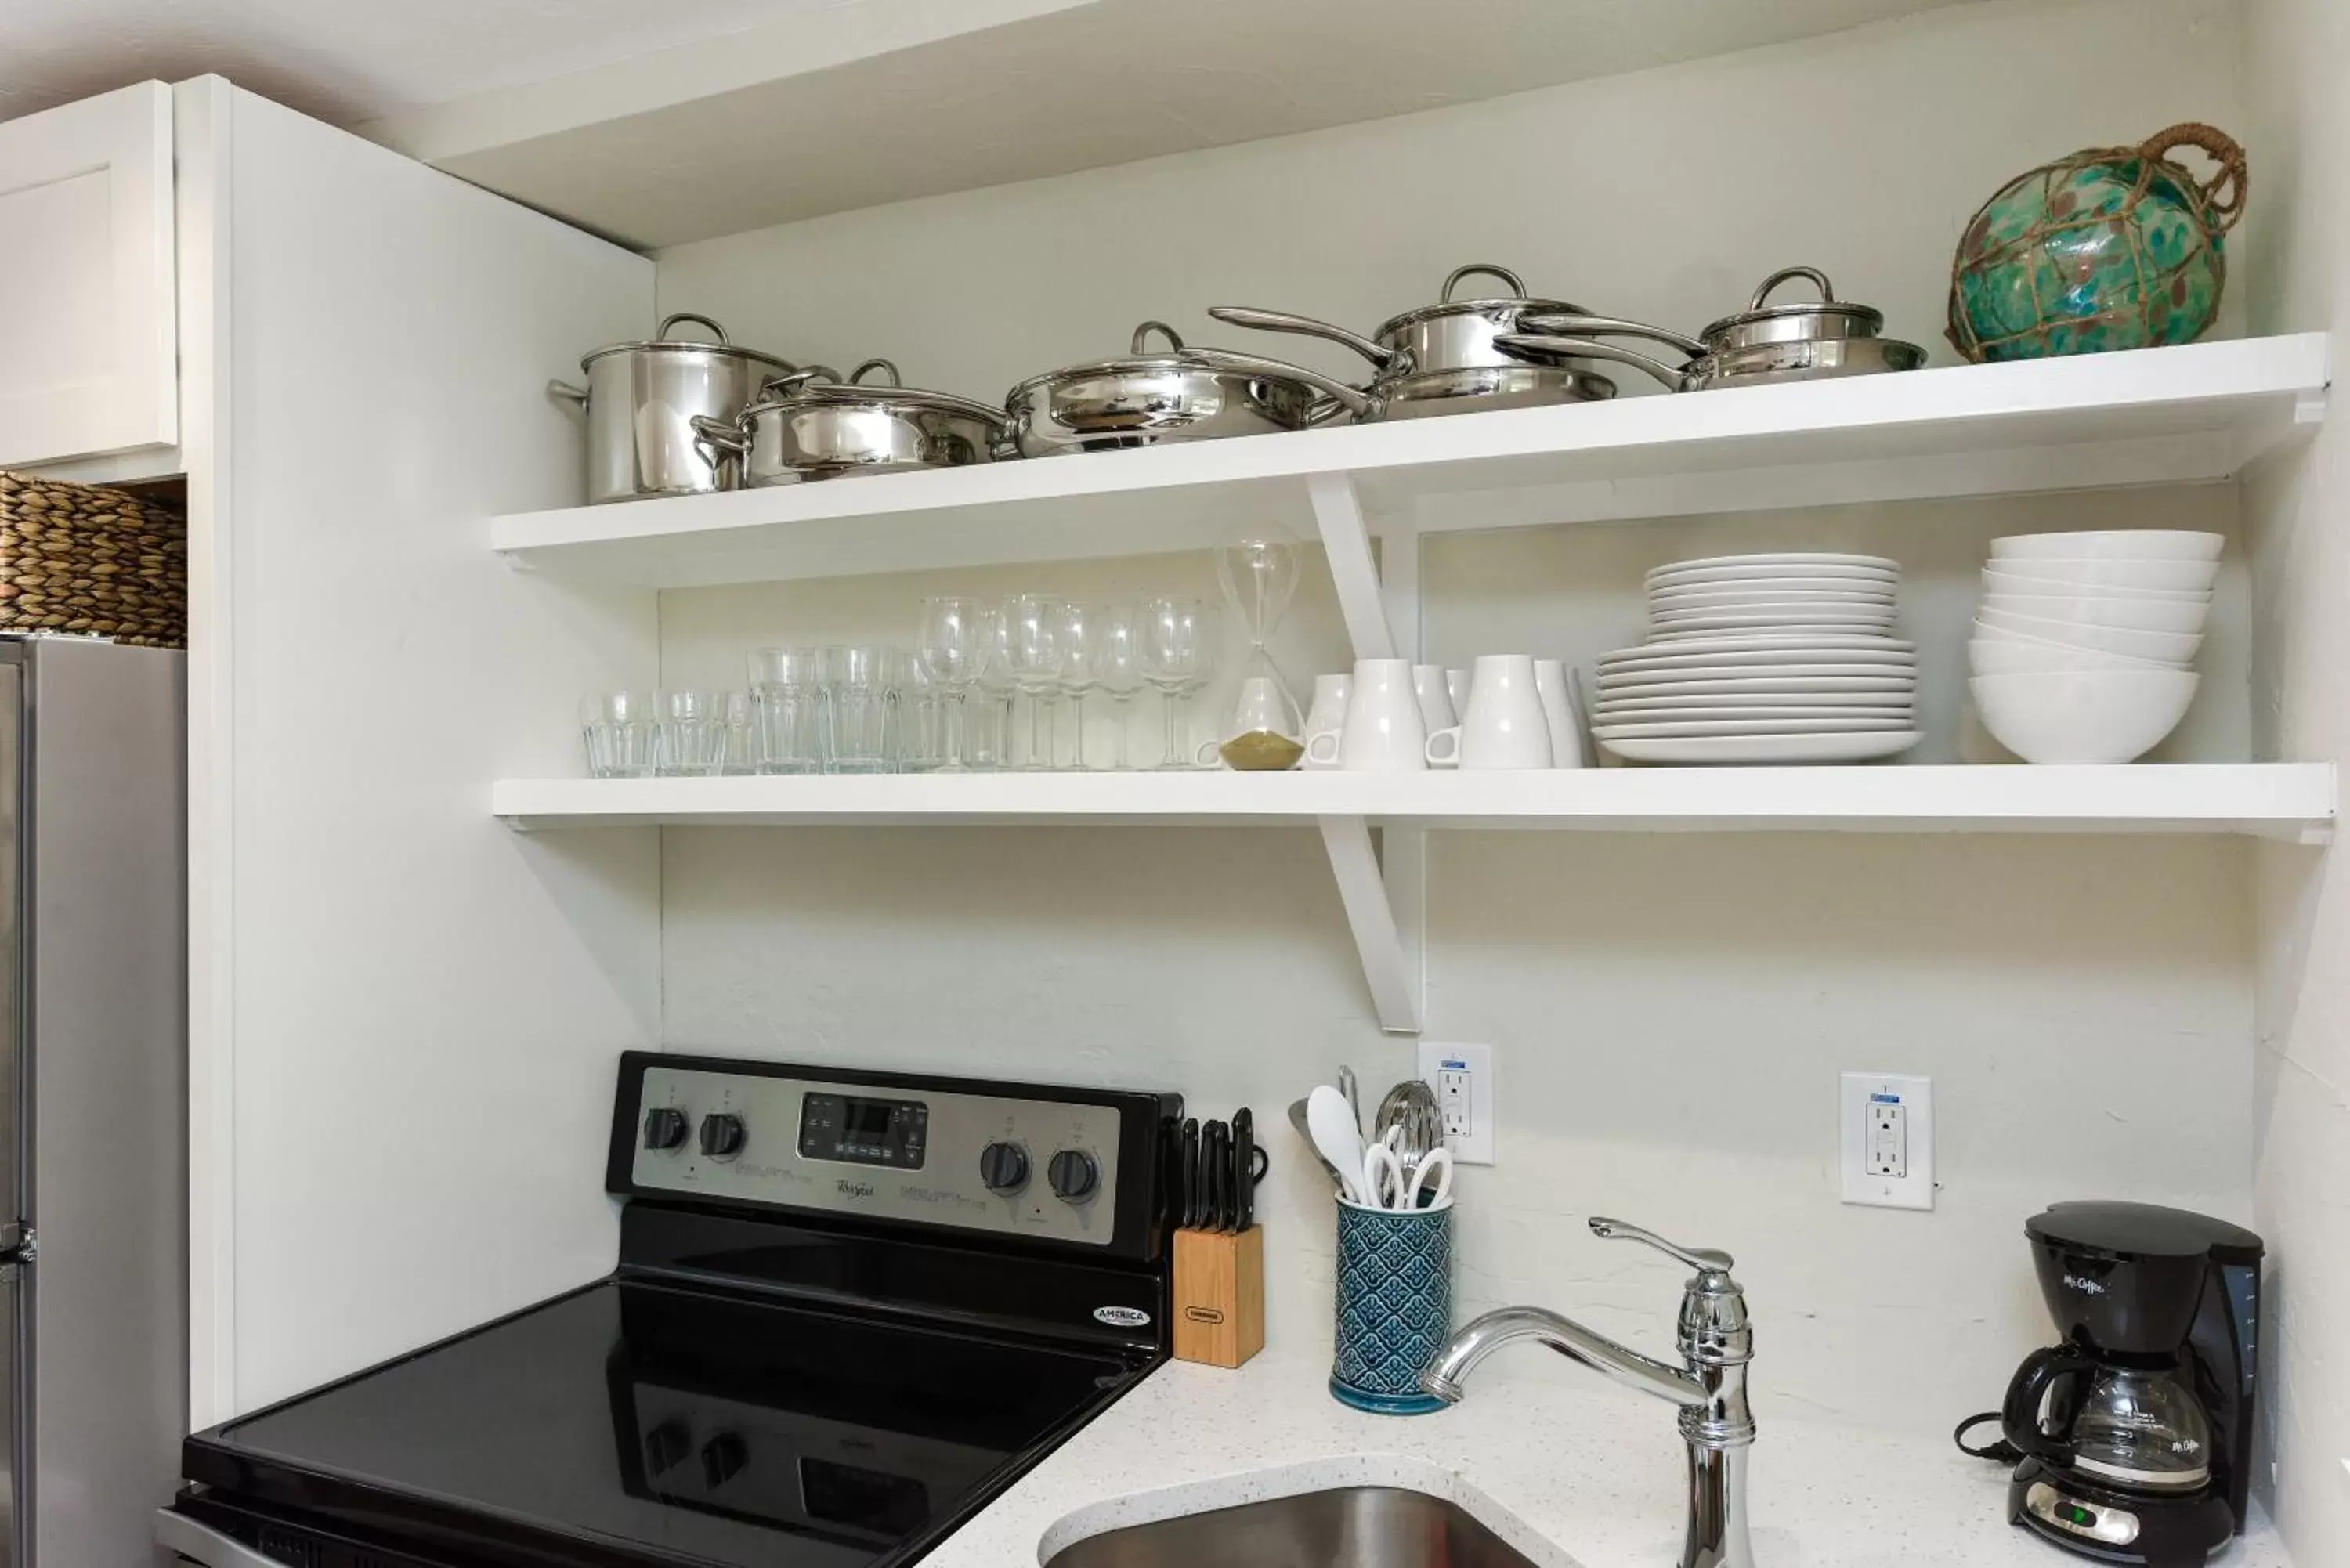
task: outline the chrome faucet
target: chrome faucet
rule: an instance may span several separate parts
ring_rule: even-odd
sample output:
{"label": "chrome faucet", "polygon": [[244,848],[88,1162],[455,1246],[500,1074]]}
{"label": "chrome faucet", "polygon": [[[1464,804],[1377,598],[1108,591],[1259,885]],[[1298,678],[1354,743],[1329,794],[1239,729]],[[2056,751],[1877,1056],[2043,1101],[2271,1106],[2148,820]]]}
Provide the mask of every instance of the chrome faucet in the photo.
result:
{"label": "chrome faucet", "polygon": [[1530,1338],[1633,1387],[1678,1405],[1678,1423],[1687,1447],[1689,1513],[1680,1568],[1753,1568],[1746,1499],[1746,1460],[1756,1432],[1745,1389],[1752,1339],[1742,1288],[1731,1276],[1731,1256],[1719,1251],[1684,1248],[1622,1221],[1595,1217],[1588,1223],[1596,1236],[1639,1241],[1678,1259],[1697,1272],[1685,1287],[1676,1339],[1684,1365],[1677,1367],[1634,1351],[1556,1314],[1534,1307],[1507,1307],[1485,1314],[1457,1331],[1419,1380],[1425,1391],[1450,1403],[1461,1399],[1468,1372],[1501,1345]]}

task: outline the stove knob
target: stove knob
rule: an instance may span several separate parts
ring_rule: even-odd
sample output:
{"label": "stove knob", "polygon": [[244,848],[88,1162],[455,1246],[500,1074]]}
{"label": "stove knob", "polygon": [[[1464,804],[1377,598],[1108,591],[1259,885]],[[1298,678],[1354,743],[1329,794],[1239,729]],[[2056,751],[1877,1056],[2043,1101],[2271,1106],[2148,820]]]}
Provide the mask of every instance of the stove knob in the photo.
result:
{"label": "stove knob", "polygon": [[740,1436],[733,1433],[720,1433],[705,1444],[701,1450],[701,1459],[705,1484],[709,1489],[716,1489],[739,1473],[748,1462],[747,1446]]}
{"label": "stove knob", "polygon": [[644,1439],[646,1468],[649,1474],[657,1477],[666,1472],[686,1457],[691,1447],[690,1429],[684,1420],[673,1417],[658,1425],[648,1433]]}
{"label": "stove knob", "polygon": [[716,1159],[731,1158],[740,1153],[745,1142],[745,1129],[743,1118],[733,1114],[713,1113],[704,1116],[700,1125],[699,1147],[703,1156]]}
{"label": "stove knob", "polygon": [[1016,1192],[1025,1186],[1030,1177],[1030,1159],[1025,1148],[1016,1142],[991,1142],[983,1151],[980,1161],[980,1173],[986,1187],[993,1192],[1005,1194]]}
{"label": "stove knob", "polygon": [[1048,1179],[1054,1192],[1066,1201],[1076,1204],[1094,1195],[1099,1181],[1099,1167],[1094,1156],[1083,1150],[1065,1149],[1055,1154],[1048,1166]]}
{"label": "stove knob", "polygon": [[688,1118],[682,1111],[668,1107],[656,1107],[646,1111],[643,1128],[643,1143],[648,1149],[667,1150],[678,1148],[685,1142],[689,1130]]}

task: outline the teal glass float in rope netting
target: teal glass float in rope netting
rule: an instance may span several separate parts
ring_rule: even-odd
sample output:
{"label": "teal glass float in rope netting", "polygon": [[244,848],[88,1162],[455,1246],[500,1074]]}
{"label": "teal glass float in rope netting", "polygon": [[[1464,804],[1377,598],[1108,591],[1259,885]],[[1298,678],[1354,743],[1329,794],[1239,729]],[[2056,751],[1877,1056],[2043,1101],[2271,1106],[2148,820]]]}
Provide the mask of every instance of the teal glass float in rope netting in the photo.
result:
{"label": "teal glass float in rope netting", "polygon": [[[1947,337],[1970,360],[1979,362],[2101,352],[2192,341],[2209,328],[2217,314],[2226,278],[2223,236],[2241,216],[2248,187],[2246,155],[2238,142],[2212,127],[2191,123],[2171,127],[2137,148],[2087,149],[2009,181],[1976,214],[1963,234],[1954,262]],[[2188,146],[2201,150],[2219,167],[2202,182],[2167,155]]]}

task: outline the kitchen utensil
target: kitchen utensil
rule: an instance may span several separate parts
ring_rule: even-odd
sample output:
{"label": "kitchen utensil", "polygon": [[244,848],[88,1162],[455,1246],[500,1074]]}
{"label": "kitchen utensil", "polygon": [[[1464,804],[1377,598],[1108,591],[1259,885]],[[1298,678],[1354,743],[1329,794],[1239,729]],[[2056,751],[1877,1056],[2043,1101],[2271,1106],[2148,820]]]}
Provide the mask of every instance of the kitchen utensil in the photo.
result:
{"label": "kitchen utensil", "polygon": [[[1351,685],[1351,675],[1341,672],[1318,675],[1315,680],[1312,707],[1305,722],[1304,733],[1308,737],[1322,730],[1338,730],[1342,725]],[[1306,755],[1299,765],[1307,770],[1325,770],[1337,766],[1335,761],[1324,763]]]}
{"label": "kitchen utensil", "polygon": [[[1235,326],[1323,337],[1363,356],[1374,367],[1371,411],[1358,418],[1389,420],[1458,412],[1604,400],[1615,396],[1616,383],[1586,360],[1512,356],[1495,347],[1498,335],[1514,330],[1527,313],[1545,311],[1581,315],[1581,307],[1557,300],[1528,297],[1517,274],[1486,263],[1456,268],[1445,280],[1438,304],[1406,311],[1384,322],[1370,337],[1313,317],[1246,306],[1211,306],[1211,317]],[[1462,280],[1481,275],[1505,284],[1509,296],[1455,300],[1452,296]]]}
{"label": "kitchen utensil", "polygon": [[1406,1168],[1404,1192],[1397,1207],[1407,1210],[1445,1207],[1450,1201],[1455,1162],[1448,1147],[1437,1147],[1415,1167]]}
{"label": "kitchen utensil", "polygon": [[1441,1409],[1443,1402],[1419,1387],[1419,1374],[1436,1358],[1451,1331],[1451,1204],[1409,1212],[1389,1210],[1341,1199],[1336,1208],[1334,1365],[1329,1385],[1332,1397],[1351,1407],[1379,1414],[1417,1415]]}
{"label": "kitchen utensil", "polygon": [[1200,1162],[1200,1122],[1196,1116],[1185,1116],[1180,1137],[1183,1165],[1181,1184],[1176,1189],[1182,1196],[1181,1215],[1177,1222],[1187,1230],[1200,1223],[1200,1217],[1203,1205],[1201,1200],[1201,1183],[1203,1168]]}
{"label": "kitchen utensil", "polygon": [[1201,1129],[1201,1206],[1199,1218],[1194,1222],[1198,1228],[1212,1231],[1221,1230],[1221,1207],[1222,1197],[1222,1152],[1221,1148],[1221,1123],[1210,1118],[1202,1122]]}
{"label": "kitchen utensil", "polygon": [[1388,659],[1358,659],[1355,665],[1345,717],[1339,729],[1320,731],[1307,737],[1306,760],[1348,771],[1388,773],[1425,770],[1427,736],[1408,660]]}
{"label": "kitchen utensil", "polygon": [[[556,380],[547,384],[550,394],[579,404],[587,418],[587,499],[597,504],[650,496],[704,493],[734,487],[737,474],[720,454],[703,451],[693,421],[700,416],[733,425],[770,377],[792,372],[795,367],[776,356],[731,344],[723,328],[708,317],[680,311],[661,319],[653,339],[610,344],[588,354],[580,362],[588,385],[584,388]],[[682,322],[708,327],[715,341],[670,338],[671,330]]]}
{"label": "kitchen utensil", "polygon": [[1295,765],[1303,755],[1303,719],[1288,683],[1266,649],[1289,605],[1302,572],[1303,546],[1294,534],[1275,521],[1250,522],[1228,532],[1217,552],[1218,576],[1228,604],[1238,619],[1250,645],[1241,666],[1237,705],[1213,750],[1234,771],[1281,771]]}
{"label": "kitchen utensil", "polygon": [[[1528,313],[1519,331],[1494,339],[1499,348],[1540,361],[1572,356],[1623,363],[1648,373],[1675,392],[1906,371],[1923,366],[1927,352],[1917,345],[1879,337],[1883,315],[1871,307],[1836,299],[1827,275],[1814,267],[1794,266],[1773,273],[1753,291],[1747,309],[1711,323],[1696,339],[1646,324],[1573,313]],[[1679,366],[1595,337],[1617,336],[1647,337],[1665,344],[1686,356]],[[1773,305],[1769,297],[1780,286],[1801,277],[1819,290],[1819,301]]]}
{"label": "kitchen utensil", "polygon": [[1367,1132],[1367,1125],[1363,1115],[1358,1076],[1349,1064],[1340,1064],[1336,1073],[1336,1085],[1343,1096],[1353,1121],[1359,1133]]}
{"label": "kitchen utensil", "polygon": [[1307,1096],[1307,1117],[1311,1138],[1323,1158],[1337,1175],[1347,1198],[1359,1203],[1367,1201],[1361,1189],[1363,1144],[1360,1127],[1339,1089],[1327,1085],[1315,1086]]}
{"label": "kitchen utensil", "polygon": [[2182,721],[2196,694],[2200,677],[2189,670],[2077,670],[1972,677],[1969,685],[1985,729],[2006,748],[2029,763],[2123,763],[2134,761],[2160,742]]}
{"label": "kitchen utensil", "polygon": [[1680,765],[1739,765],[1856,763],[1877,760],[1912,749],[1923,739],[1920,732],[1903,731],[1761,735],[1708,735],[1698,737],[1615,737],[1607,742],[1607,750],[1627,762]]}
{"label": "kitchen utensil", "polygon": [[2215,562],[2224,550],[2225,535],[2211,532],[2164,529],[2068,532],[2003,536],[1991,540],[1991,554],[1995,560],[2020,559],[2126,561],[2130,560]]}
{"label": "kitchen utensil", "polygon": [[1263,1153],[1255,1143],[1253,1111],[1244,1106],[1235,1111],[1231,1124],[1232,1145],[1232,1165],[1235,1173],[1233,1230],[1245,1232],[1253,1223],[1253,1191],[1265,1171],[1259,1166],[1259,1157]]}
{"label": "kitchen utensil", "polygon": [[665,689],[655,693],[655,774],[669,776],[711,776],[721,773],[725,760],[725,692],[697,690]]}
{"label": "kitchen utensil", "polygon": [[1393,1149],[1384,1143],[1375,1142],[1367,1147],[1364,1153],[1361,1186],[1363,1199],[1369,1207],[1399,1210],[1407,1207],[1404,1199],[1408,1186],[1400,1161]]}
{"label": "kitchen utensil", "polygon": [[578,713],[589,775],[596,778],[643,777],[654,773],[657,740],[655,706],[647,693],[623,691],[596,693],[581,699]]}
{"label": "kitchen utensil", "polygon": [[1536,690],[1541,701],[1551,743],[1551,766],[1558,768],[1578,768],[1592,765],[1585,752],[1580,700],[1561,659],[1536,659],[1534,666]]}
{"label": "kitchen utensil", "polygon": [[[2106,351],[2189,342],[2201,336],[2216,318],[2226,279],[2224,236],[2241,217],[2248,192],[2248,161],[2241,145],[2208,124],[2188,123],[2171,127],[2135,148],[2090,148],[2017,176],[1994,193],[1965,227],[1953,260],[1947,337],[1968,359],[1979,362]],[[2202,182],[2168,155],[2192,146],[2219,166]]]}
{"label": "kitchen utensil", "polygon": [[[904,388],[894,362],[878,358],[858,365],[844,381],[821,365],[770,379],[734,419],[696,414],[691,422],[712,462],[731,457],[743,484],[754,486],[984,462],[1003,444],[1009,421],[1002,410],[953,394]],[[866,377],[886,373],[888,382],[868,384]]]}
{"label": "kitchen utensil", "polygon": [[1421,711],[1423,722],[1430,734],[1457,724],[1461,718],[1454,709],[1447,688],[1444,669],[1436,665],[1417,664],[1411,667],[1414,692]]}
{"label": "kitchen utensil", "polygon": [[1165,720],[1165,751],[1158,771],[1190,771],[1199,767],[1187,738],[1190,700],[1206,684],[1214,664],[1216,623],[1214,613],[1195,598],[1169,596],[1146,600],[1139,626],[1141,638],[1142,671],[1145,680],[1162,694]]}
{"label": "kitchen utensil", "polygon": [[[1346,415],[1359,419],[1370,414],[1373,404],[1357,390],[1321,373],[1274,359],[1213,348],[1186,347],[1172,327],[1149,320],[1135,328],[1128,357],[1074,365],[1024,380],[1007,393],[1008,443],[1024,458],[1300,430]],[[1167,351],[1152,355],[1148,348],[1153,333],[1166,340]]]}
{"label": "kitchen utensil", "polygon": [[1465,770],[1502,770],[1546,768],[1552,765],[1552,742],[1539,691],[1536,688],[1533,658],[1525,655],[1487,655],[1476,659],[1469,709],[1460,724],[1428,736],[1423,752],[1430,766],[1456,766]]}
{"label": "kitchen utensil", "polygon": [[1291,1103],[1288,1108],[1288,1119],[1299,1137],[1314,1153],[1335,1184],[1343,1191],[1347,1183],[1342,1172],[1322,1151],[1310,1126],[1308,1100],[1301,1099]]}
{"label": "kitchen utensil", "polygon": [[1393,1148],[1408,1179],[1433,1150],[1443,1146],[1443,1136],[1440,1113],[1432,1091],[1422,1079],[1406,1079],[1394,1085],[1382,1099],[1374,1117],[1374,1136]]}

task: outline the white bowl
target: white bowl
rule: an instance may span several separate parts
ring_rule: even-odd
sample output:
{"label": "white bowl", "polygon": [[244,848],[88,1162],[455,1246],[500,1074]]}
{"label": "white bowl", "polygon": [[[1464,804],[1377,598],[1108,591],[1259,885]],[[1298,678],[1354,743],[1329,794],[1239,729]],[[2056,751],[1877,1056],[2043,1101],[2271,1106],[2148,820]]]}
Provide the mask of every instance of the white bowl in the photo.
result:
{"label": "white bowl", "polygon": [[1985,636],[1970,639],[1968,645],[1970,671],[1976,675],[2002,675],[2104,670],[2170,671],[2179,668],[2171,664],[2132,658],[2128,656],[2016,638],[2005,639]]}
{"label": "white bowl", "polygon": [[2180,530],[2116,530],[2012,535],[1991,540],[1991,556],[1996,559],[2051,558],[2118,560],[2215,561],[2221,553],[2225,537],[2220,534]]}
{"label": "white bowl", "polygon": [[1970,682],[1983,725],[1995,739],[2026,762],[2043,763],[2122,763],[2135,761],[2167,737],[2189,711],[2200,678],[2191,671],[2080,670],[1974,677]]}
{"label": "white bowl", "polygon": [[1979,610],[1975,623],[1979,635],[1996,640],[2014,638],[2118,654],[2183,669],[2191,664],[2202,639],[2196,635],[2106,628],[2020,616],[1987,607]]}
{"label": "white bowl", "polygon": [[2071,597],[2106,597],[2210,605],[2214,596],[2210,589],[2170,589],[2137,587],[2105,584],[2089,584],[2026,576],[1988,566],[1979,574],[1985,591],[2027,596]]}
{"label": "white bowl", "polygon": [[2214,586],[2220,570],[2219,561],[2138,559],[2108,559],[2006,556],[1996,557],[1986,566],[2017,577],[2060,582],[2070,587],[2137,590],[2209,591]]}
{"label": "white bowl", "polygon": [[2209,614],[2207,603],[2097,597],[2028,596],[1992,592],[1983,596],[1981,607],[2011,614],[2073,624],[2184,634],[2200,633]]}

